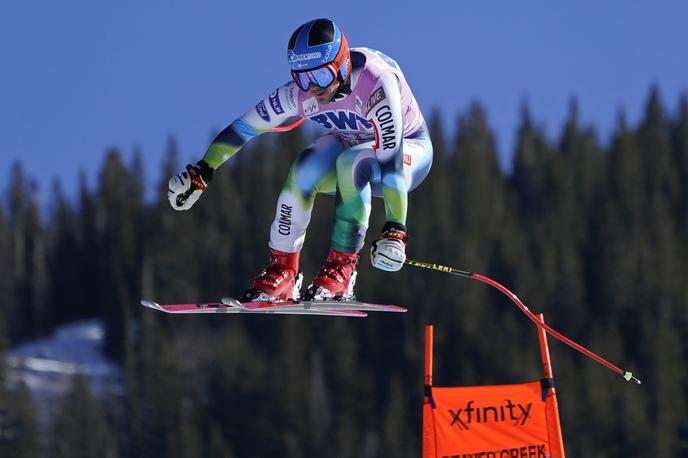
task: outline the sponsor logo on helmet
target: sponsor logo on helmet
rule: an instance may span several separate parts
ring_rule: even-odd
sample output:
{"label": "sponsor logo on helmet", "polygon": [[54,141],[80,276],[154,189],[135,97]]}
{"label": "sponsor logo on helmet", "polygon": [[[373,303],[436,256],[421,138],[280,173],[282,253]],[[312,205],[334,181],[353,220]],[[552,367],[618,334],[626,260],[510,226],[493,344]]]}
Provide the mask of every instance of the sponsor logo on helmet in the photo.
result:
{"label": "sponsor logo on helmet", "polygon": [[322,60],[322,63],[326,63],[329,62],[329,57],[332,51],[333,46],[331,44],[327,46],[327,50],[325,52],[324,56]]}
{"label": "sponsor logo on helmet", "polygon": [[322,53],[318,51],[309,53],[299,54],[294,53],[296,52],[290,51],[289,56],[289,61],[293,63],[294,62],[299,62],[313,59],[317,59],[322,57]]}
{"label": "sponsor logo on helmet", "polygon": [[270,94],[269,97],[269,102],[272,109],[275,113],[277,115],[283,114],[284,110],[279,99],[278,90],[277,90]]}
{"label": "sponsor logo on helmet", "polygon": [[302,105],[305,116],[306,115],[307,115],[315,113],[319,111],[319,106],[314,96],[302,102],[304,103]]}
{"label": "sponsor logo on helmet", "polygon": [[370,113],[371,110],[380,102],[386,97],[383,87],[380,87],[374,91],[370,96],[367,102],[366,109],[366,114]]}
{"label": "sponsor logo on helmet", "polygon": [[261,118],[265,121],[268,122],[270,121],[270,117],[265,105],[264,101],[260,101],[256,106],[256,111]]}

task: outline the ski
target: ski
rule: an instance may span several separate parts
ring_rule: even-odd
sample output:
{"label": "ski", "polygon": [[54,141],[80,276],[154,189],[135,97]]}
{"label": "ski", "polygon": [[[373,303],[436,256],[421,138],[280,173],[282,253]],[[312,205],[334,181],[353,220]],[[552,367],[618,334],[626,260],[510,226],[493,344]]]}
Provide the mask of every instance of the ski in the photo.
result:
{"label": "ski", "polygon": [[287,301],[273,302],[253,302],[243,303],[231,297],[225,297],[220,301],[224,304],[233,307],[254,311],[263,310],[267,311],[276,310],[283,311],[290,310],[313,311],[338,311],[351,312],[355,311],[370,312],[391,312],[402,313],[407,311],[406,308],[394,305],[374,304],[356,301],[338,300]]}
{"label": "ski", "polygon": [[367,317],[367,311],[406,312],[405,308],[392,305],[371,304],[352,301],[302,301],[258,302],[241,302],[235,299],[227,297],[220,302],[179,304],[160,304],[156,302],[147,300],[141,300],[141,305],[155,310],[173,314],[227,313],[232,314],[242,313],[257,314],[278,314],[301,315]]}
{"label": "ski", "polygon": [[221,302],[203,303],[173,304],[159,304],[155,302],[142,299],[141,304],[149,308],[171,314],[202,314],[213,313],[236,314],[242,313],[257,314],[279,314],[302,315],[334,316],[365,317],[367,313],[356,311],[318,310],[310,310],[295,308],[280,309],[275,307],[254,307],[255,305],[268,304],[271,303],[242,303],[242,306],[230,305]]}

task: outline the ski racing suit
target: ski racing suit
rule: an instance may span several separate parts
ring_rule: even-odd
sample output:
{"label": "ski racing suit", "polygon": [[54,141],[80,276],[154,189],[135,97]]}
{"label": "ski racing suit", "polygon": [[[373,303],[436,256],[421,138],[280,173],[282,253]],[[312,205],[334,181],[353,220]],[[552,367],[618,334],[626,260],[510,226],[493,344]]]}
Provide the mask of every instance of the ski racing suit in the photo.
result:
{"label": "ski racing suit", "polygon": [[213,170],[234,155],[248,140],[281,124],[293,117],[303,117],[330,131],[319,138],[299,154],[292,166],[278,199],[275,217],[271,227],[269,246],[274,249],[291,253],[301,250],[317,193],[336,194],[336,215],[331,247],[344,252],[357,254],[363,246],[371,208],[371,196],[383,198],[387,221],[405,225],[407,214],[407,193],[423,181],[431,168],[433,149],[423,116],[399,66],[393,59],[378,51],[366,48],[351,48],[352,71],[346,93],[339,92],[328,104],[319,105],[314,96],[302,90],[292,81],[280,87],[218,134],[203,158]]}

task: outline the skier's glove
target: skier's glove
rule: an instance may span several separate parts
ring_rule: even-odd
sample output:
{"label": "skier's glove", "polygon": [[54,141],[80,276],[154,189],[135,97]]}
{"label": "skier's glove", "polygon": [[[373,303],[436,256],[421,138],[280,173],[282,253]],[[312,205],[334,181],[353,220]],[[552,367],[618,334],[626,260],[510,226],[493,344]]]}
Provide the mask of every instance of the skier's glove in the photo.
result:
{"label": "skier's glove", "polygon": [[177,211],[188,210],[199,198],[202,193],[207,187],[212,179],[213,171],[205,161],[201,160],[195,165],[187,164],[185,172],[181,172],[172,177],[169,181],[168,190],[168,199],[172,207]]}
{"label": "skier's glove", "polygon": [[408,240],[405,226],[401,224],[392,222],[386,222],[383,228],[381,236],[371,244],[371,262],[373,266],[379,269],[392,272],[400,270],[403,266],[406,260],[405,248]]}

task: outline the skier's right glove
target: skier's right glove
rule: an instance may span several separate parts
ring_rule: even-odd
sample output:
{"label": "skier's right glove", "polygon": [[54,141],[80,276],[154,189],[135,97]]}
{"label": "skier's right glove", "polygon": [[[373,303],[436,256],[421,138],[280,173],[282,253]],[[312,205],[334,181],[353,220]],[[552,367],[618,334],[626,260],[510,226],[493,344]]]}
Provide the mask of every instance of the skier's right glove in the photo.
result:
{"label": "skier's right glove", "polygon": [[379,269],[392,272],[400,270],[403,266],[406,260],[405,248],[407,244],[408,239],[405,226],[401,224],[392,222],[387,222],[384,226],[380,237],[372,243],[371,250],[371,262],[373,266]]}
{"label": "skier's right glove", "polygon": [[213,169],[209,167],[205,161],[201,160],[195,165],[187,164],[185,172],[181,172],[172,177],[169,181],[168,190],[168,199],[172,207],[178,211],[190,209],[210,183],[213,175]]}

